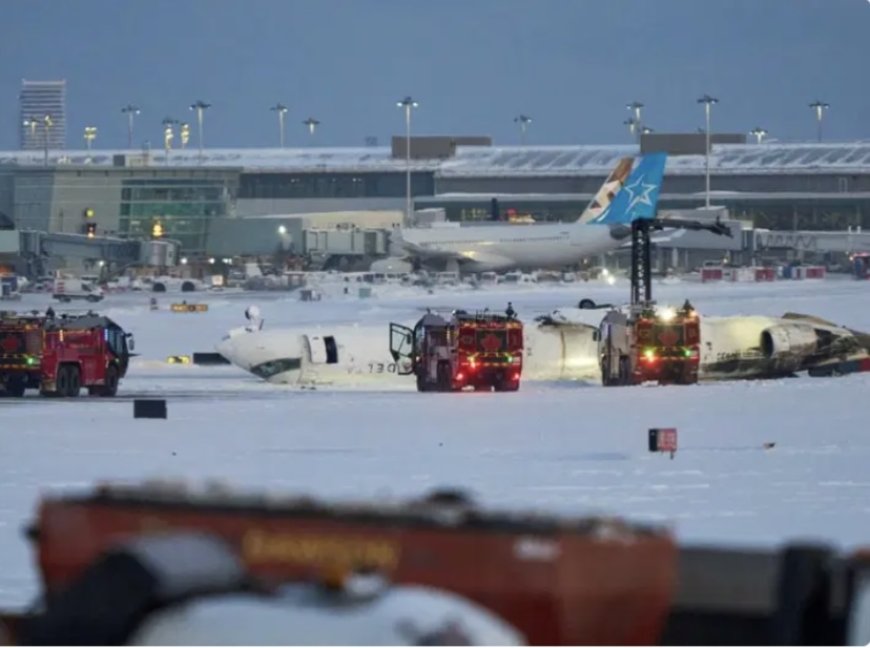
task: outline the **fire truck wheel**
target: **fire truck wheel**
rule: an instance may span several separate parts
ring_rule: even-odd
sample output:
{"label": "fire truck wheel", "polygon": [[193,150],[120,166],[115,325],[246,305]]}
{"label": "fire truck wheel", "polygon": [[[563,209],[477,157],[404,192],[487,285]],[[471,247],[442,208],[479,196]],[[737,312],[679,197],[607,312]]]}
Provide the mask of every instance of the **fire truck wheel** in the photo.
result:
{"label": "fire truck wheel", "polygon": [[631,385],[630,367],[629,358],[625,356],[621,356],[619,362],[619,379],[618,384],[623,385]]}
{"label": "fire truck wheel", "polygon": [[452,390],[452,379],[450,366],[449,362],[443,361],[439,361],[437,368],[438,384],[439,391],[447,392]]}
{"label": "fire truck wheel", "polygon": [[117,366],[111,365],[106,369],[105,381],[104,385],[100,391],[99,394],[104,397],[114,397],[117,393],[119,380],[119,376]]}
{"label": "fire truck wheel", "polygon": [[6,384],[5,389],[5,395],[12,397],[19,398],[24,396],[25,392],[25,383],[20,380],[14,380]]}
{"label": "fire truck wheel", "polygon": [[67,388],[66,393],[62,394],[64,397],[74,398],[78,397],[81,389],[81,380],[79,368],[74,365],[68,365],[66,368],[68,372]]}
{"label": "fire truck wheel", "polygon": [[62,365],[57,369],[56,382],[56,391],[51,394],[61,397],[66,397],[69,387],[68,385],[70,378],[69,370],[67,365]]}

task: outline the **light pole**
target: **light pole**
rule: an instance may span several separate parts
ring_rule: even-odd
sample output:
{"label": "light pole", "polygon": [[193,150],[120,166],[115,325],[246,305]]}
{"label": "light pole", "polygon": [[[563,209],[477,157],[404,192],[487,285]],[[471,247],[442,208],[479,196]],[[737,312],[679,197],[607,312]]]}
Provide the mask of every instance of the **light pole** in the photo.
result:
{"label": "light pole", "polygon": [[696,101],[705,106],[705,113],[706,125],[705,129],[706,137],[705,162],[705,205],[708,210],[710,207],[710,162],[711,134],[710,130],[711,112],[712,105],[718,103],[718,99],[706,94]]}
{"label": "light pole", "polygon": [[528,125],[532,122],[531,117],[521,114],[514,118],[514,122],[520,124],[521,138],[521,145],[525,146],[526,140],[526,133]]}
{"label": "light pole", "polygon": [[90,160],[90,154],[92,145],[92,141],[96,138],[97,134],[97,128],[93,126],[87,126],[84,130],[84,139],[85,139],[88,152],[88,160]]}
{"label": "light pole", "polygon": [[204,159],[203,154],[203,121],[204,111],[212,105],[201,100],[197,100],[196,102],[190,105],[190,109],[196,112],[197,115],[198,125],[199,158],[201,165]]}
{"label": "light pole", "polygon": [[641,135],[646,134],[650,134],[655,132],[653,128],[647,126],[643,126],[640,130]]}
{"label": "light pole", "polygon": [[127,115],[128,123],[128,149],[133,149],[133,138],[134,116],[140,114],[140,109],[136,106],[132,104],[128,104],[121,109],[121,112]]}
{"label": "light pole", "polygon": [[634,112],[633,116],[635,127],[632,132],[637,134],[639,142],[642,131],[642,126],[641,111],[645,104],[634,100],[633,102],[626,104],[626,109]]}
{"label": "light pole", "polygon": [[311,137],[313,138],[317,127],[320,123],[318,120],[312,117],[310,117],[302,123],[307,126]]}
{"label": "light pole", "polygon": [[180,136],[181,146],[185,150],[190,138],[190,127],[188,123],[180,123]]}
{"label": "light pole", "polygon": [[769,132],[760,127],[756,127],[749,133],[753,135],[757,138],[757,144],[761,144],[763,139]]}
{"label": "light pole", "polygon": [[411,197],[411,174],[410,151],[411,117],[411,109],[418,107],[418,103],[409,96],[397,102],[397,107],[404,108],[405,112],[406,130],[406,222],[410,223],[412,214]]}
{"label": "light pole", "polygon": [[39,124],[37,120],[32,118],[28,118],[23,121],[23,126],[30,129],[31,145],[35,144],[36,136],[36,130]]}
{"label": "light pole", "polygon": [[49,159],[49,134],[50,130],[53,125],[53,121],[50,114],[46,114],[38,121],[43,125],[44,151],[44,165],[48,167]]}
{"label": "light pole", "polygon": [[824,111],[828,109],[830,105],[817,99],[815,102],[808,104],[815,111],[817,120],[817,138],[818,142],[822,142],[822,123]]}
{"label": "light pole", "polygon": [[284,132],[285,134],[284,123],[285,115],[288,110],[286,106],[279,102],[275,106],[271,106],[270,110],[276,112],[278,117],[279,131],[279,138],[280,148],[284,148],[285,144],[285,139]]}
{"label": "light pole", "polygon": [[634,140],[638,124],[634,117],[630,117],[623,121],[624,125],[628,126],[629,131],[632,138]]}
{"label": "light pole", "polygon": [[165,163],[169,165],[169,156],[174,136],[173,126],[179,123],[178,120],[166,116],[162,122],[164,129],[164,139],[165,159]]}

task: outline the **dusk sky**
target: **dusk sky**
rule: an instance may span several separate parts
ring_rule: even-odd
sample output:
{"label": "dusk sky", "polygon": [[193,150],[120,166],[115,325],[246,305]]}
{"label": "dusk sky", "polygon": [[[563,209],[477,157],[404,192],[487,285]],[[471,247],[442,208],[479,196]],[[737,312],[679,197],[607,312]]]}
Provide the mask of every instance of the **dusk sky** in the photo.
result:
{"label": "dusk sky", "polygon": [[815,139],[815,120],[808,103],[819,98],[832,104],[825,118],[826,140],[870,139],[870,3],[864,0],[66,0],[2,0],[0,10],[0,149],[18,147],[18,98],[21,79],[67,79],[67,148],[83,148],[83,126],[94,125],[100,130],[94,148],[126,147],[126,122],[119,108],[130,102],[141,106],[134,142],[162,146],[160,121],[167,116],[195,122],[188,105],[200,98],[212,104],[204,119],[206,147],[261,147],[278,145],[277,117],[268,108],[280,101],[287,105],[287,146],[308,145],[308,134],[301,122],[311,114],[322,122],[315,141],[322,146],[362,146],[366,136],[376,136],[382,145],[405,130],[397,100],[410,93],[421,105],[413,114],[414,134],[481,134],[501,144],[518,144],[517,114],[531,115],[528,144],[588,144],[629,143],[626,103],[635,100],[645,103],[644,122],[659,132],[694,131],[703,125],[703,110],[695,100],[705,92],[721,99],[713,114],[714,131],[745,132],[760,125],[784,141]]}

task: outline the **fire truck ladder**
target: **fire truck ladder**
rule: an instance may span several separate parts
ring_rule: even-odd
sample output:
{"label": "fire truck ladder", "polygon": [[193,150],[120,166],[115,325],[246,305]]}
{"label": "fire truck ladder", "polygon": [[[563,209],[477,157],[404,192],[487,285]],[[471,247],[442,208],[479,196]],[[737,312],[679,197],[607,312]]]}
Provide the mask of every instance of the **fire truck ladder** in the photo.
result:
{"label": "fire truck ladder", "polygon": [[631,289],[631,305],[636,306],[650,303],[652,299],[651,272],[651,241],[650,232],[668,229],[682,229],[700,231],[708,231],[716,235],[733,236],[729,228],[718,220],[712,223],[677,219],[637,219],[631,223],[631,267],[630,271]]}

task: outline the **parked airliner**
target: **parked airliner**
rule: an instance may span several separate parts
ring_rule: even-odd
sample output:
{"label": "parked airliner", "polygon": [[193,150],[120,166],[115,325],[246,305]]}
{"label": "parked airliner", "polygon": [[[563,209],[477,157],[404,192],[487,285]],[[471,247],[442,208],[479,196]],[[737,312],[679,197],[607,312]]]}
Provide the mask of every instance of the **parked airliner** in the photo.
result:
{"label": "parked airliner", "polygon": [[[603,253],[620,247],[630,235],[630,223],[638,218],[654,218],[667,156],[666,153],[653,153],[641,157],[637,165],[621,186],[618,179],[622,163],[605,183],[590,206],[577,222],[534,225],[499,225],[441,228],[403,228],[397,231],[394,243],[409,256],[422,262],[433,261],[456,266],[459,271],[473,272],[521,269],[557,269],[575,264],[587,257]],[[618,185],[618,190],[611,201],[610,194]]]}

